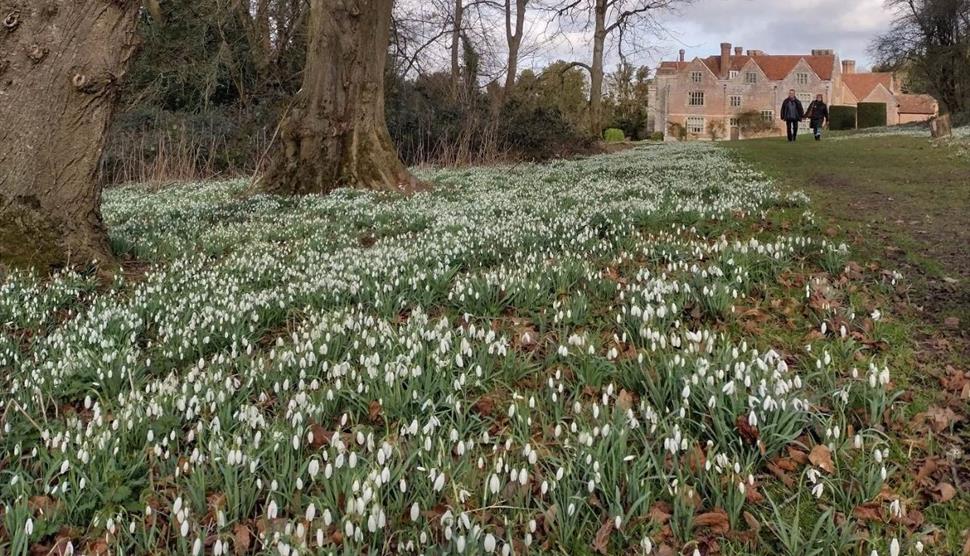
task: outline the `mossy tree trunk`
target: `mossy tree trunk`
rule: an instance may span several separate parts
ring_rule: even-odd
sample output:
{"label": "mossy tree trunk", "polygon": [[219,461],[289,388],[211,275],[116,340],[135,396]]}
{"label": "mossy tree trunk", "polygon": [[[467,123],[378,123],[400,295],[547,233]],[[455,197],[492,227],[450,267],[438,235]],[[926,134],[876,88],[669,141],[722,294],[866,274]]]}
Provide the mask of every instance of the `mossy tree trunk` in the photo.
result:
{"label": "mossy tree trunk", "polygon": [[101,195],[96,176],[109,124],[116,104],[118,85],[136,45],[135,26],[140,3],[132,0],[0,0],[0,187],[0,267],[33,267],[43,271],[58,267],[87,264],[96,259],[107,264],[112,258],[99,208]]}
{"label": "mossy tree trunk", "polygon": [[273,193],[294,194],[327,193],[338,187],[356,187],[388,191],[411,192],[422,187],[410,174],[400,159],[387,130],[384,109],[384,68],[389,40],[392,0],[311,0],[308,30],[309,41],[303,85],[280,126],[281,147],[262,182],[262,190]]}

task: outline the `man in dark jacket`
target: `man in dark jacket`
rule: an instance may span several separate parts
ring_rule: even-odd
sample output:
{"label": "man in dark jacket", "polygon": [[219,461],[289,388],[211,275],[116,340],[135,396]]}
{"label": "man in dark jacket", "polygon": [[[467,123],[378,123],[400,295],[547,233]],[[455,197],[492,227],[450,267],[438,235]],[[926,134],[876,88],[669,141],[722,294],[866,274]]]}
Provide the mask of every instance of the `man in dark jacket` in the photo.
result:
{"label": "man in dark jacket", "polygon": [[821,141],[821,131],[823,124],[827,122],[829,117],[828,109],[826,104],[823,100],[823,94],[818,94],[815,100],[809,106],[806,112],[806,117],[809,119],[814,135],[816,141]]}
{"label": "man in dark jacket", "polygon": [[791,89],[787,98],[783,101],[780,114],[782,119],[786,122],[788,142],[792,142],[796,141],[798,127],[801,120],[804,119],[804,109],[801,103],[797,97],[794,89]]}

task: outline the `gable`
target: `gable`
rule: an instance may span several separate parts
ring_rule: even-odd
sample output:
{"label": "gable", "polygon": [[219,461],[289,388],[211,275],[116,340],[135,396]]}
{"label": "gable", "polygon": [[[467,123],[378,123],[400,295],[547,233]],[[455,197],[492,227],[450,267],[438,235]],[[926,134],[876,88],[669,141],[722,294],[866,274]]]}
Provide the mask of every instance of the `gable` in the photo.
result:
{"label": "gable", "polygon": [[842,80],[845,86],[854,95],[856,99],[866,99],[877,87],[881,85],[885,88],[887,92],[891,92],[892,88],[892,73],[852,73],[842,75]]}
{"label": "gable", "polygon": [[786,79],[802,60],[821,80],[831,80],[835,60],[834,56],[829,55],[819,56],[775,55],[761,55],[751,57],[770,80],[778,81]]}

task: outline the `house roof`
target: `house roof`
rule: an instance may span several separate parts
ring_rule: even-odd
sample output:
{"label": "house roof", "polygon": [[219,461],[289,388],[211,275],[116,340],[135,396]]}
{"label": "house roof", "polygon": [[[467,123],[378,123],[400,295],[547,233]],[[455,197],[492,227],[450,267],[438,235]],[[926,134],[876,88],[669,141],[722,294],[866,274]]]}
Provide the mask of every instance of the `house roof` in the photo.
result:
{"label": "house roof", "polygon": [[938,107],[937,102],[933,97],[923,94],[897,94],[895,97],[899,107],[898,111],[901,113],[914,114],[936,114]]}
{"label": "house roof", "polygon": [[889,91],[892,91],[892,73],[849,73],[842,76],[843,82],[855,96],[857,100],[861,101],[870,95],[877,86],[881,84]]}
{"label": "house roof", "polygon": [[[732,55],[730,59],[730,70],[740,71],[751,59],[756,63],[770,80],[781,80],[786,78],[800,61],[804,59],[816,74],[823,80],[831,80],[835,61],[834,55],[757,55],[753,56],[741,55],[742,56]],[[671,73],[682,70],[687,66],[688,62],[668,61],[662,61],[657,73]],[[700,59],[715,75],[719,74],[721,55],[716,55]]]}

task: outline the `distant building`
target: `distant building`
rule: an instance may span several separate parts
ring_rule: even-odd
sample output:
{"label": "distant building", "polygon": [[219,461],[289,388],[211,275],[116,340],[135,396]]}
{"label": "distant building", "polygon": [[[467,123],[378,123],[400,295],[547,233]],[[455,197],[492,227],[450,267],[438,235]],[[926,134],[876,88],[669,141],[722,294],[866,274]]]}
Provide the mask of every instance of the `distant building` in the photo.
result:
{"label": "distant building", "polygon": [[671,140],[671,125],[682,125],[689,138],[711,138],[712,133],[719,138],[743,138],[738,116],[743,113],[757,113],[766,122],[774,125],[775,130],[761,134],[784,134],[784,125],[778,112],[790,89],[794,89],[806,109],[815,96],[821,93],[827,104],[854,106],[861,102],[885,103],[887,108],[887,123],[891,125],[927,120],[938,113],[938,106],[935,100],[925,95],[910,95],[899,93],[892,73],[856,73],[854,60],[840,60],[833,50],[823,49],[813,50],[809,55],[770,55],[758,50],[745,50],[722,42],[720,55],[685,60],[681,49],[679,61],[662,61],[649,94],[649,113],[648,128],[652,131],[661,131]]}

